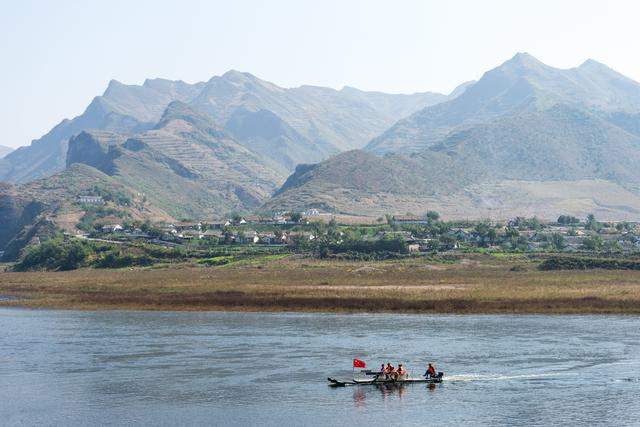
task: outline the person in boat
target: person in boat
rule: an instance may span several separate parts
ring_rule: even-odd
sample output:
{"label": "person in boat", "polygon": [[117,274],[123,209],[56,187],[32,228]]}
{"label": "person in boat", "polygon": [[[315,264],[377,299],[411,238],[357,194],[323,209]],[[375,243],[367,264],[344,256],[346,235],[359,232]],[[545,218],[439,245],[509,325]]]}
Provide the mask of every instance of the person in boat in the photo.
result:
{"label": "person in boat", "polygon": [[398,366],[398,368],[393,370],[393,372],[389,375],[392,380],[396,381],[408,372],[406,370],[401,363]]}
{"label": "person in boat", "polygon": [[383,371],[385,375],[385,379],[389,379],[393,374],[395,370],[395,369],[391,364],[389,361]]}
{"label": "person in boat", "polygon": [[399,364],[396,373],[395,379],[401,379],[406,378],[406,377],[408,374],[407,370],[404,368],[402,364]]}
{"label": "person in boat", "polygon": [[376,380],[385,375],[385,365],[386,364],[382,363],[379,371],[375,376],[374,380]]}
{"label": "person in boat", "polygon": [[432,364],[433,363],[429,363],[426,371],[424,375],[427,378],[434,378],[437,376],[435,368]]}

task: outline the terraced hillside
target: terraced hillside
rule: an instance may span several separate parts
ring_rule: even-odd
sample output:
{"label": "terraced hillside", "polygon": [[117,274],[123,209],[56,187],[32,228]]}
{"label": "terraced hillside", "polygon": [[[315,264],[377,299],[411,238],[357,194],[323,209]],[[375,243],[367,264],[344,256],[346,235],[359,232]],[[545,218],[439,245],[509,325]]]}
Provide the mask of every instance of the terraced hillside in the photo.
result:
{"label": "terraced hillside", "polygon": [[127,187],[111,177],[95,168],[81,164],[74,164],[64,171],[50,177],[17,186],[6,184],[0,185],[0,214],[4,221],[0,231],[0,251],[4,251],[4,260],[14,260],[19,254],[21,249],[28,244],[50,236],[58,231],[65,231],[74,234],[79,231],[78,227],[88,208],[77,200],[79,196],[93,195],[102,197],[106,200],[105,211],[110,213],[111,221],[136,220],[146,220],[159,221],[172,219],[168,214],[147,203],[132,189]]}
{"label": "terraced hillside", "polygon": [[201,85],[189,85],[183,82],[156,79],[146,81],[142,86],[128,85],[112,80],[103,95],[94,98],[83,114],[71,120],[64,119],[48,133],[28,146],[21,147],[0,160],[0,181],[22,183],[51,175],[64,169],[66,162],[67,146],[69,138],[85,130],[106,130],[123,134],[136,133],[153,127],[160,118],[167,105],[174,100],[189,101],[197,92]]}
{"label": "terraced hillside", "polygon": [[84,132],[70,141],[69,147],[68,166],[80,163],[96,168],[123,185],[145,196],[149,204],[176,218],[190,218],[221,217],[233,210],[247,211],[261,205],[285,178],[256,155],[237,142],[214,124],[207,116],[194,111],[183,103],[175,102],[168,107],[158,125],[153,129],[131,137],[101,132]]}
{"label": "terraced hillside", "polygon": [[[127,85],[112,80],[103,95],[95,97],[83,114],[71,120],[65,119],[44,136],[0,159],[0,181],[22,183],[59,172],[65,168],[68,139],[84,131],[106,130],[124,135],[134,135],[155,127],[169,104],[174,101],[186,103],[192,108],[207,115],[223,128],[229,125],[230,132],[247,148],[261,155],[275,153],[270,156],[274,166],[287,174],[300,162],[316,162],[345,149],[362,146],[397,120],[426,106],[447,100],[449,96],[427,92],[410,95],[398,95],[358,91],[354,89],[337,90],[326,88],[306,86],[289,89],[282,88],[246,73],[231,71],[208,81],[194,84],[160,79],[147,80],[141,85]],[[241,112],[260,113],[256,115],[242,115]]]}

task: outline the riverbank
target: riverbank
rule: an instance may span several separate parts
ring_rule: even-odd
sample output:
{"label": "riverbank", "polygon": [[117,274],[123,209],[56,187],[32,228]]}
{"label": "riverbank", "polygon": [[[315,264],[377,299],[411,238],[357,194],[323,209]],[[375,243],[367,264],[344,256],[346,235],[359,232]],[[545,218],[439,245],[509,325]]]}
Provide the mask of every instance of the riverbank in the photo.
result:
{"label": "riverbank", "polygon": [[87,269],[65,272],[0,273],[0,295],[16,297],[0,300],[0,306],[96,310],[124,309],[193,311],[197,310],[242,311],[391,312],[422,313],[640,313],[640,271],[587,270],[583,271],[539,271],[538,260],[517,256],[505,258],[486,255],[475,255],[452,260],[431,260],[424,258],[378,262],[325,261],[293,257],[266,262],[212,267],[183,264],[162,268],[114,269]]}

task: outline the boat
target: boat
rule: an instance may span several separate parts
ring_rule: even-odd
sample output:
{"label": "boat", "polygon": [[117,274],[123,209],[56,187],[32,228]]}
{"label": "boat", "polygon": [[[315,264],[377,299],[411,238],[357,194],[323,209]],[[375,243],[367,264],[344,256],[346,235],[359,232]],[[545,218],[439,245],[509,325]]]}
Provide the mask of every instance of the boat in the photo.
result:
{"label": "boat", "polygon": [[409,378],[411,377],[394,379],[380,378],[381,374],[378,372],[364,371],[363,374],[373,376],[373,378],[355,378],[351,380],[347,380],[343,381],[332,378],[331,377],[327,378],[331,387],[341,387],[363,385],[376,385],[399,384],[408,384],[419,383],[434,384],[443,382],[444,372],[439,372],[435,377],[431,377]]}

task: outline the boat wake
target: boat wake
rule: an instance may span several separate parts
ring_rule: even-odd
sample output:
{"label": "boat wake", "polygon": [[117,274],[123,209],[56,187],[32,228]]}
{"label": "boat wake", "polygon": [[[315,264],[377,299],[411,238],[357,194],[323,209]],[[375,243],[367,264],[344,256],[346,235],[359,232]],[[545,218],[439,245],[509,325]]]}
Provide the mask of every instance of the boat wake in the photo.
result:
{"label": "boat wake", "polygon": [[547,372],[549,373],[531,374],[510,375],[494,374],[477,374],[475,373],[446,376],[447,382],[459,382],[482,381],[494,381],[517,380],[522,380],[544,378],[549,378],[573,375],[573,374],[561,372]]}

